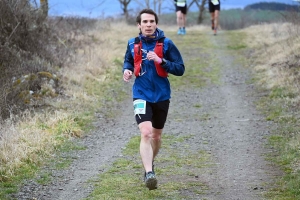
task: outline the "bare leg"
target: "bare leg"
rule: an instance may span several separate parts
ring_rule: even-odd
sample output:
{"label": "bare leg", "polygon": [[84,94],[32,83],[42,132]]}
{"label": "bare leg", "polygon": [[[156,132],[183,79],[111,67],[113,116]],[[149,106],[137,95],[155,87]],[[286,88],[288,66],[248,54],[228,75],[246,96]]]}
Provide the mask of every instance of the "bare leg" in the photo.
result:
{"label": "bare leg", "polygon": [[211,14],[211,25],[213,31],[215,27],[215,17],[214,12],[209,13]]}
{"label": "bare leg", "polygon": [[164,129],[157,129],[153,128],[152,131],[152,140],[151,142],[153,150],[153,161],[154,159],[157,155],[161,146],[161,138],[162,130]]}
{"label": "bare leg", "polygon": [[177,19],[177,24],[179,28],[183,27],[183,15],[181,11],[177,11],[176,13]]}
{"label": "bare leg", "polygon": [[182,27],[186,27],[186,14],[182,14]]}
{"label": "bare leg", "polygon": [[139,128],[141,132],[140,152],[140,153],[142,160],[143,165],[146,172],[152,171],[152,163],[156,155],[157,155],[161,145],[161,137],[162,129],[156,129],[152,128],[152,124],[150,121],[146,121],[139,124]]}
{"label": "bare leg", "polygon": [[215,29],[217,29],[219,24],[219,10],[216,10],[215,12],[214,19],[215,25]]}
{"label": "bare leg", "polygon": [[146,121],[139,124],[139,128],[141,133],[140,150],[140,153],[143,165],[146,172],[152,171],[153,150],[151,143],[152,125],[150,121]]}

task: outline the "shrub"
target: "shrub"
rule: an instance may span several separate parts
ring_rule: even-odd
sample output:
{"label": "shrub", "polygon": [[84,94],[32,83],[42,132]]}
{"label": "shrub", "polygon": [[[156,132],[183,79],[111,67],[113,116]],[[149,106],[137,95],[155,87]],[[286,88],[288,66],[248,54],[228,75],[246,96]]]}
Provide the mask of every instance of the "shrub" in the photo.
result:
{"label": "shrub", "polygon": [[[4,119],[8,117],[13,113],[17,113],[23,110],[30,108],[31,94],[41,93],[37,90],[41,90],[44,83],[39,81],[43,79],[31,79],[24,81],[24,77],[32,77],[40,72],[46,72],[50,74],[55,74],[58,69],[64,66],[66,62],[71,61],[70,56],[70,51],[74,51],[75,49],[72,43],[72,37],[82,34],[81,30],[85,30],[87,26],[92,26],[96,20],[72,17],[68,18],[58,17],[45,19],[42,15],[39,9],[30,4],[30,1],[24,0],[2,0],[0,3],[0,53],[0,118]],[[58,94],[58,86],[56,83],[56,87],[54,92]],[[24,102],[24,94],[29,94]],[[17,82],[19,87],[15,87]]]}

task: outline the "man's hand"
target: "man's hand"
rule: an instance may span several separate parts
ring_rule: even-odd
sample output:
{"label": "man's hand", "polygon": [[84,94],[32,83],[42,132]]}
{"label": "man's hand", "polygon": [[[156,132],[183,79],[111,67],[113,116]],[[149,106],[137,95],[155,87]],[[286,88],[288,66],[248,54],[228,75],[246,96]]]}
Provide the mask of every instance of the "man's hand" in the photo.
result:
{"label": "man's hand", "polygon": [[159,57],[158,57],[156,53],[152,51],[149,51],[147,54],[147,59],[149,60],[153,60],[155,62],[160,64],[162,61],[163,60]]}
{"label": "man's hand", "polygon": [[125,82],[129,82],[129,81],[132,77],[133,74],[132,71],[131,71],[127,69],[125,70],[124,71],[123,75],[123,79]]}

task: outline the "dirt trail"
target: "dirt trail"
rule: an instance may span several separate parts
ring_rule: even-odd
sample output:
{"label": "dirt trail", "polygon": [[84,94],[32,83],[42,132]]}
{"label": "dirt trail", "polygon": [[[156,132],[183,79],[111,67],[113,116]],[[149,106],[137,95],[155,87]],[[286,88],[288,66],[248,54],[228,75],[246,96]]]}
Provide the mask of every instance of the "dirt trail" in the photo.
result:
{"label": "dirt trail", "polygon": [[252,199],[262,199],[261,194],[268,189],[273,177],[277,174],[264,157],[268,150],[264,148],[267,136],[272,125],[265,121],[263,117],[255,109],[254,102],[260,94],[256,94],[251,84],[246,84],[251,78],[249,71],[235,62],[235,57],[226,52],[226,43],[221,33],[216,37],[212,36],[212,40],[218,47],[215,51],[216,59],[219,59],[221,63],[221,84],[217,87],[214,86],[206,88],[201,94],[204,98],[200,98],[205,110],[213,115],[212,119],[202,126],[206,130],[210,149],[215,158],[216,164],[209,176],[205,175],[210,188],[208,194],[203,196],[209,199]]}
{"label": "dirt trail", "polygon": [[[203,89],[197,91],[193,90],[177,91],[173,90],[170,111],[165,130],[166,133],[196,135],[191,142],[191,148],[202,149],[211,154],[213,165],[205,169],[203,173],[199,174],[199,179],[208,185],[208,189],[205,194],[198,195],[191,193],[186,194],[186,199],[218,199],[223,200],[228,199],[232,200],[237,199],[263,199],[261,195],[267,188],[275,174],[268,163],[264,160],[264,155],[268,150],[264,148],[265,140],[270,126],[256,110],[253,104],[257,97],[252,86],[246,83],[249,78],[249,71],[236,63],[234,57],[226,52],[225,43],[223,39],[224,35],[220,32],[218,36],[211,35],[212,42],[220,47],[213,52],[222,64],[220,85],[209,85]],[[129,92],[127,100],[117,107],[124,112],[117,119],[104,119],[99,112],[99,120],[96,124],[97,130],[85,138],[81,143],[86,146],[86,150],[73,153],[74,161],[69,169],[58,171],[52,170],[54,181],[49,185],[40,185],[32,181],[28,182],[16,196],[17,199],[63,200],[68,199],[79,200],[87,196],[93,189],[93,185],[89,181],[108,168],[113,161],[121,156],[122,149],[133,135],[139,134],[134,121],[132,108],[130,94],[131,86],[126,84],[123,88]],[[209,115],[209,120],[198,120],[193,117],[200,112]],[[190,105],[201,104],[201,109],[196,109]],[[173,119],[185,119],[181,123]]]}

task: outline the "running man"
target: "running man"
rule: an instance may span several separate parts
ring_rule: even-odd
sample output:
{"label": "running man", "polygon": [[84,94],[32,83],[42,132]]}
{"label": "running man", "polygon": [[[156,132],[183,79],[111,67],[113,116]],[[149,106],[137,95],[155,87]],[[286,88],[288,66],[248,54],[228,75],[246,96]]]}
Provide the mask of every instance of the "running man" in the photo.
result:
{"label": "running man", "polygon": [[168,74],[172,74],[178,76],[184,75],[185,68],[181,54],[173,42],[165,36],[162,30],[157,28],[158,20],[157,14],[152,9],[143,9],[136,18],[137,25],[140,30],[139,37],[128,39],[127,49],[124,57],[123,72],[123,80],[128,83],[133,76],[133,73],[136,77],[132,88],[135,118],[139,128],[141,136],[140,145],[140,155],[145,172],[144,177],[145,184],[148,189],[152,190],[157,188],[157,181],[153,166],[154,159],[158,153],[161,145],[161,136],[167,117],[171,95],[171,90],[168,78]]}
{"label": "running man", "polygon": [[219,24],[219,14],[221,7],[220,3],[221,4],[220,0],[209,0],[209,11],[211,15],[212,30],[214,31],[214,35],[218,34],[217,33],[217,28]]}
{"label": "running man", "polygon": [[186,28],[186,20],[187,8],[187,4],[186,0],[174,0],[175,7],[176,13],[176,19],[178,27],[179,27],[178,30],[177,34],[180,35],[185,35],[186,33],[185,26]]}

